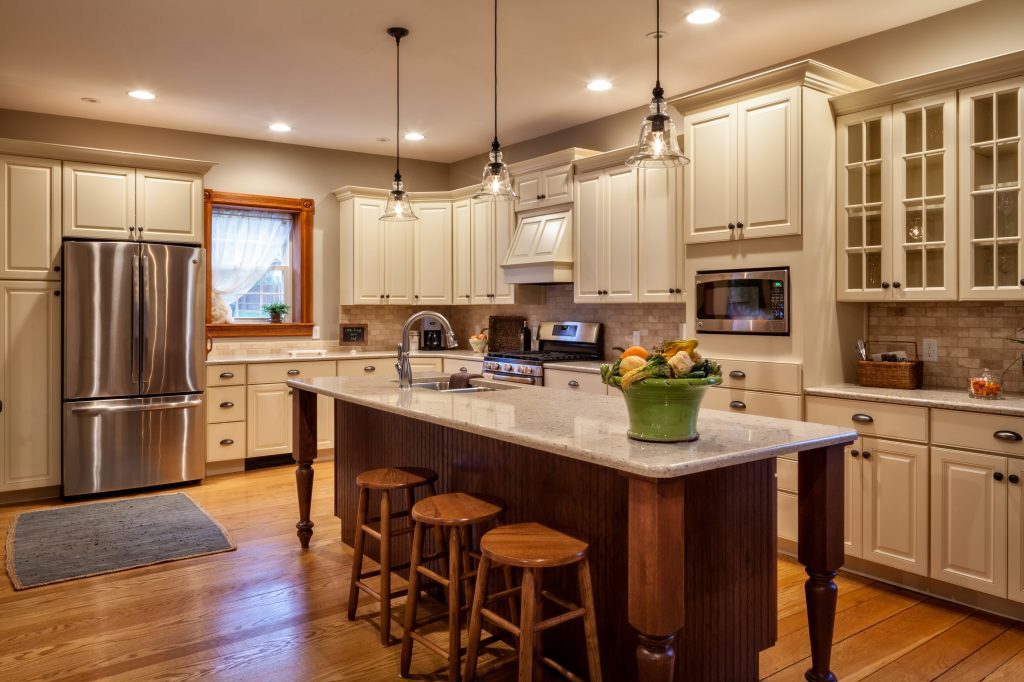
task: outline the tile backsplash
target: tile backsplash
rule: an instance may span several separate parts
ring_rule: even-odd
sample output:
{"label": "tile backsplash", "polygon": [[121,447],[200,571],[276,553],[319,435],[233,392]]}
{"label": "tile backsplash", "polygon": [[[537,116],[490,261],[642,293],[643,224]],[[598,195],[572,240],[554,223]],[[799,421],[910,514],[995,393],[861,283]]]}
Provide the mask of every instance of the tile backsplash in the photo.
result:
{"label": "tile backsplash", "polygon": [[[902,303],[874,303],[869,306],[868,350],[877,352],[891,348],[908,348],[907,342],[915,341],[922,350],[922,338],[938,339],[938,362],[925,363],[924,384],[930,387],[966,388],[968,376],[987,367],[997,376],[1024,353],[1024,345],[1005,340],[1024,325],[1024,302],[960,302]],[[1019,363],[1004,376],[1004,389],[1010,392],[1024,392],[1024,374]]]}
{"label": "tile backsplash", "polygon": [[[507,305],[439,306],[432,308],[448,318],[460,342],[460,348],[468,348],[468,337],[486,327],[490,315],[517,315],[525,317],[531,328],[544,321],[562,321],[600,322],[604,324],[605,356],[611,356],[613,346],[631,346],[634,330],[639,331],[641,343],[647,346],[678,337],[680,323],[685,322],[685,304],[573,304],[573,284],[545,285],[544,302],[539,304]],[[364,323],[369,324],[367,350],[391,350],[398,341],[404,321],[420,306],[340,306],[340,319],[342,323]]]}

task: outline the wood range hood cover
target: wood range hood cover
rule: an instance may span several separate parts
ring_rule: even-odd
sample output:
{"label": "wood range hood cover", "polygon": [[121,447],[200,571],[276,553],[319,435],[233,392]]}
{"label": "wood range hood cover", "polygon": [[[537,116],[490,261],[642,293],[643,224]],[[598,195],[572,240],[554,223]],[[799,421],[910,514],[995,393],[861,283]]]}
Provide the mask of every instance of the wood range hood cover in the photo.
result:
{"label": "wood range hood cover", "polygon": [[568,283],[573,281],[573,243],[572,210],[564,210],[519,216],[516,231],[502,267],[505,281],[512,284],[533,284]]}

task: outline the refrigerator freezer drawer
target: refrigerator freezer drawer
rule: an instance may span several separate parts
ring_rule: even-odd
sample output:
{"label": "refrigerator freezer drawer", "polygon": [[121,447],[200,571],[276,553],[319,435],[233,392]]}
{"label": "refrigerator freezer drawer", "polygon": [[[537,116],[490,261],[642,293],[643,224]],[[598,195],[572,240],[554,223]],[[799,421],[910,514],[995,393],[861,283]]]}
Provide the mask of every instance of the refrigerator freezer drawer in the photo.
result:
{"label": "refrigerator freezer drawer", "polygon": [[205,404],[203,394],[149,398],[84,401],[64,404],[63,492],[65,496],[72,496],[196,480],[204,478],[206,454],[205,423]]}

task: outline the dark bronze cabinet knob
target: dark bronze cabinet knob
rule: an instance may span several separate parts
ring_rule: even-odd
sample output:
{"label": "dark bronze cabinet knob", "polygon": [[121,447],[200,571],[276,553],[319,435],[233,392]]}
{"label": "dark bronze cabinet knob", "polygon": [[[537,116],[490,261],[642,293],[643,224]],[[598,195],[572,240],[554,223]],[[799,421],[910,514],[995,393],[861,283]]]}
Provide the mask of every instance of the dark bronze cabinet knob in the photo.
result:
{"label": "dark bronze cabinet knob", "polygon": [[850,453],[852,457],[856,458],[860,456],[860,451],[855,449],[850,451],[852,452]]}
{"label": "dark bronze cabinet knob", "polygon": [[870,459],[871,457],[871,453],[868,451],[864,451],[862,454],[864,459]]}
{"label": "dark bronze cabinet knob", "polygon": [[901,288],[901,283],[898,281],[894,281],[892,285],[894,287],[893,288],[897,289]]}
{"label": "dark bronze cabinet knob", "polygon": [[998,481],[1002,481],[1004,477],[1003,473],[996,471],[998,472],[994,472],[993,476],[994,480]]}
{"label": "dark bronze cabinet knob", "polygon": [[889,282],[885,281],[884,280],[881,284],[882,289],[886,290],[889,289],[890,285]]}
{"label": "dark bronze cabinet knob", "polygon": [[728,229],[732,230],[736,229],[736,225],[733,223],[728,223]]}
{"label": "dark bronze cabinet knob", "polygon": [[1017,484],[1021,481],[1020,480],[1019,476],[1015,474],[1010,474],[1008,477],[1009,482],[1012,484]]}
{"label": "dark bronze cabinet knob", "polygon": [[744,226],[745,225],[741,222],[737,222],[736,225],[736,226],[738,229],[742,229]]}

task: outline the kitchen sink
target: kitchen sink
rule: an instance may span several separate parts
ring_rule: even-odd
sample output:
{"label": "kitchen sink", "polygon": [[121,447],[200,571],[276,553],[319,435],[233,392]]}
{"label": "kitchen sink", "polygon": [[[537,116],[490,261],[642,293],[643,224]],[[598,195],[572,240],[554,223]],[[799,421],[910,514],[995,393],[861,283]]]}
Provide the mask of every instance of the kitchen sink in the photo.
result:
{"label": "kitchen sink", "polygon": [[446,379],[431,378],[420,380],[413,379],[412,383],[412,387],[440,392],[463,393],[474,393],[489,392],[517,388],[519,386],[509,385],[474,385],[464,388],[450,388],[450,380]]}

